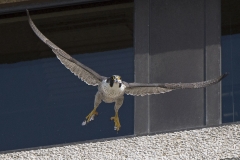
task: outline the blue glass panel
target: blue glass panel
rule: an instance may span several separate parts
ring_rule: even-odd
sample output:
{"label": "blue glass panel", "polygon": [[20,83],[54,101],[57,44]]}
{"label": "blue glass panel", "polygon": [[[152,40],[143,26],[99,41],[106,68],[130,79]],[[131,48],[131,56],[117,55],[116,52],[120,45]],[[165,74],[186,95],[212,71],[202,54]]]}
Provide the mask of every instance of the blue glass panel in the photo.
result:
{"label": "blue glass panel", "polygon": [[222,82],[222,119],[223,123],[230,122],[240,121],[240,69],[240,34],[235,34],[233,35],[228,35],[222,36],[222,72],[228,72],[230,73],[228,77],[223,81]]}
{"label": "blue glass panel", "polygon": [[[114,131],[114,123],[109,118],[115,114],[114,109],[114,103],[108,104],[102,102],[97,110],[99,114],[95,119],[86,126],[81,125],[85,118],[93,108],[94,97],[97,91],[97,87],[89,86],[83,82],[62,65],[56,57],[48,58],[9,64],[1,64],[0,67],[0,98],[0,150],[7,150],[65,143],[95,139],[133,134],[133,125],[134,97],[126,95],[123,105],[119,111],[120,121],[122,126],[119,132]],[[72,56],[102,75],[109,76],[116,74],[121,75],[123,80],[130,82],[134,81],[134,68],[133,58],[134,60],[133,48],[124,49],[87,54],[79,54]]]}
{"label": "blue glass panel", "polygon": [[[7,15],[0,15],[0,90],[0,151],[19,149],[60,144],[97,139],[129,135],[133,135],[134,113],[134,97],[125,95],[125,99],[123,104],[119,111],[119,116],[121,125],[120,132],[114,131],[114,122],[109,119],[115,115],[114,107],[114,103],[107,104],[102,101],[97,110],[99,114],[95,119],[85,126],[81,126],[87,115],[92,111],[97,87],[90,86],[83,82],[62,65],[50,48],[41,41],[34,33],[28,23],[26,13],[18,14],[14,13]],[[82,63],[104,76],[120,75],[124,81],[130,82],[134,82],[134,60],[133,37],[133,2],[120,1],[116,3],[111,1],[70,6],[40,10],[30,10],[30,14],[34,22],[41,32],[53,42]]]}
{"label": "blue glass panel", "polygon": [[223,123],[240,121],[240,44],[240,27],[239,29],[240,21],[239,17],[240,15],[240,9],[239,11],[240,4],[240,0],[221,0],[221,16],[222,22],[221,26],[222,34],[221,40],[222,48],[222,72],[228,72],[229,76],[222,82],[222,121]]}

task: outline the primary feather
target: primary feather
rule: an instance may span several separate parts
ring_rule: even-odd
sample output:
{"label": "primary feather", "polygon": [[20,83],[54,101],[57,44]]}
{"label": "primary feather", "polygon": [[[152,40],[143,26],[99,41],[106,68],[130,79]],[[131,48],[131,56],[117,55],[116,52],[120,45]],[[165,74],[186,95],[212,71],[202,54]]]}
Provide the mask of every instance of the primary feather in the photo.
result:
{"label": "primary feather", "polygon": [[142,96],[147,95],[164,93],[169,92],[173,90],[180,89],[192,89],[203,88],[213,84],[215,84],[222,80],[223,78],[227,76],[227,73],[226,73],[221,76],[215,79],[208,80],[206,81],[191,83],[154,83],[150,84],[144,83],[130,83],[124,82],[126,86],[125,93],[129,95],[138,96]]}
{"label": "primary feather", "polygon": [[29,14],[28,10],[27,9],[28,20],[31,27],[35,34],[46,44],[50,47],[57,57],[61,62],[64,66],[77,76],[83,81],[89,85],[97,86],[98,85],[102,82],[102,80],[106,79],[106,77],[100,75],[88,67],[84,65],[72,57],[56,45],[43,35],[38,29],[33,22]]}

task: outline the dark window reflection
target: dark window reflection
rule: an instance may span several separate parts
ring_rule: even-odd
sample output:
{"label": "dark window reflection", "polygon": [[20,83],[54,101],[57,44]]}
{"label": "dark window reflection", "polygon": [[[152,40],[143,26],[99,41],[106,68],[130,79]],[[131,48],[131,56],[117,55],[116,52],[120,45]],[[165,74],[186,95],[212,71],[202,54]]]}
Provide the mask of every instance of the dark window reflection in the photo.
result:
{"label": "dark window reflection", "polygon": [[240,0],[222,0],[222,57],[222,72],[229,72],[230,74],[222,83],[222,119],[223,123],[240,121],[240,9],[239,11],[240,5]]}
{"label": "dark window reflection", "polygon": [[[101,103],[98,109],[99,116],[93,121],[86,126],[81,125],[85,118],[93,108],[94,97],[97,91],[97,87],[89,86],[83,82],[63,66],[47,46],[39,39],[35,35],[28,24],[26,15],[23,17],[11,17],[0,20],[0,55],[1,53],[0,63],[0,151],[50,145],[95,139],[133,134],[133,118],[134,102],[132,96],[125,96],[124,104],[119,111],[120,121],[122,126],[119,132],[114,131],[114,123],[109,118],[115,114],[114,109],[114,103],[109,104]],[[134,82],[134,67],[133,38],[133,7],[132,3],[117,4],[104,6],[104,5],[87,8],[72,10],[67,10],[56,12],[46,11],[30,12],[33,20],[39,29],[52,41],[81,62],[104,76],[110,76],[114,74],[119,74],[126,81]]]}

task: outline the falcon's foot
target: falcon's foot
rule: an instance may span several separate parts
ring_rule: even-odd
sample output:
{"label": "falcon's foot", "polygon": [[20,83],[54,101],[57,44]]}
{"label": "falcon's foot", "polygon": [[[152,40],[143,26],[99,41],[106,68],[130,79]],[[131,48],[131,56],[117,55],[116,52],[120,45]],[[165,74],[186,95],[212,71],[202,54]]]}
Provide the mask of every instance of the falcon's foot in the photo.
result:
{"label": "falcon's foot", "polygon": [[82,121],[82,125],[87,125],[85,124],[91,121],[94,120],[94,116],[99,114],[98,113],[97,111],[96,113],[96,109],[94,109],[88,114],[90,115],[86,116],[86,119],[83,123]]}
{"label": "falcon's foot", "polygon": [[114,117],[111,117],[111,120],[114,120],[115,126],[114,125],[114,130],[115,130],[119,131],[120,127],[121,127],[118,115],[118,112],[116,112]]}

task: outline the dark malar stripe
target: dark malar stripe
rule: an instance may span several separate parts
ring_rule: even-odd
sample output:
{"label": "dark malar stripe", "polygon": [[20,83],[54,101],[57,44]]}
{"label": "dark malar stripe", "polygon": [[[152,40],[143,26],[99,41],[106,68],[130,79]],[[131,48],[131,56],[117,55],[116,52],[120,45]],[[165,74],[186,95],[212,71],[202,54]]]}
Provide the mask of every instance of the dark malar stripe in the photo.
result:
{"label": "dark malar stripe", "polygon": [[114,87],[113,86],[114,81],[111,76],[110,78],[108,78],[106,82],[109,83],[110,87]]}

